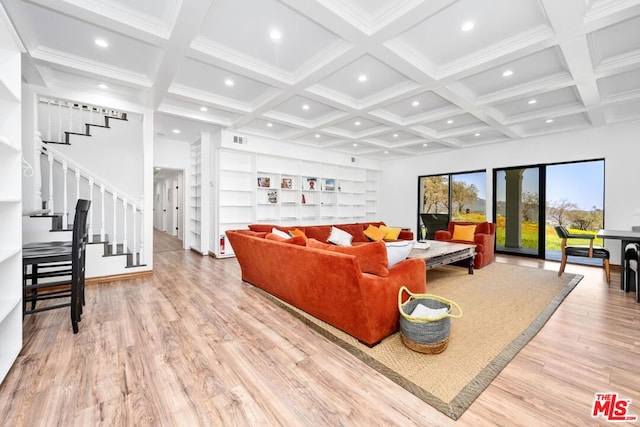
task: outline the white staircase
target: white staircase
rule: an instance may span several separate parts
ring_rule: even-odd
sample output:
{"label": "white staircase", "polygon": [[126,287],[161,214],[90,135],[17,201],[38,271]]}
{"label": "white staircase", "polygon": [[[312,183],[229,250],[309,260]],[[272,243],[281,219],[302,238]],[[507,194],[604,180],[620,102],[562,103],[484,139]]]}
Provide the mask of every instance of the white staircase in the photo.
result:
{"label": "white staircase", "polygon": [[[145,262],[143,197],[132,197],[109,182],[109,177],[102,177],[84,167],[72,159],[72,144],[85,144],[84,150],[94,150],[96,156],[108,149],[108,133],[115,118],[126,126],[127,117],[126,113],[69,101],[46,99],[40,99],[37,121],[40,128],[36,134],[36,142],[39,158],[33,160],[33,168],[36,182],[41,183],[38,196],[43,209],[25,213],[23,217],[23,243],[42,241],[72,241],[72,225],[68,222],[73,219],[76,202],[80,197],[92,201],[87,222],[89,239],[86,256],[86,277],[98,277],[118,275],[147,270]],[[89,138],[96,129],[106,129],[98,133],[102,138]],[[119,165],[113,164],[113,174],[117,177]],[[46,143],[40,139],[40,135],[45,135]]]}

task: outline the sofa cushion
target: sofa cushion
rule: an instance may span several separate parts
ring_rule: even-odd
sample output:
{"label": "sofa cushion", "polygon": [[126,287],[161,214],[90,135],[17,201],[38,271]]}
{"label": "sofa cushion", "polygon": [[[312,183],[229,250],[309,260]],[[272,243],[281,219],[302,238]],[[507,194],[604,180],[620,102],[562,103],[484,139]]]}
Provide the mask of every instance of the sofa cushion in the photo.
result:
{"label": "sofa cushion", "polygon": [[388,263],[387,268],[389,269],[393,267],[393,266],[407,258],[415,243],[415,241],[397,241],[395,242],[385,242],[387,253]]}
{"label": "sofa cushion", "polygon": [[473,242],[476,229],[476,225],[463,225],[455,224],[452,237],[452,240],[466,241]]}
{"label": "sofa cushion", "polygon": [[386,225],[382,225],[378,228],[384,232],[385,232],[384,240],[391,241],[397,240],[401,230],[400,228],[388,227]]}
{"label": "sofa cushion", "polygon": [[285,238],[277,234],[273,233],[268,233],[265,237],[265,239],[278,241],[286,243],[299,245],[301,246],[305,246],[306,244],[306,240],[305,238],[301,236],[297,236]]}
{"label": "sofa cushion", "polygon": [[389,272],[387,268],[388,263],[387,250],[383,242],[372,242],[355,246],[338,246],[321,242],[311,238],[307,240],[307,247],[342,253],[355,256],[358,261],[360,268],[363,273],[368,273],[384,277],[388,276]]}
{"label": "sofa cushion", "polygon": [[336,227],[332,227],[330,234],[327,240],[329,242],[339,246],[350,246],[353,239],[353,236],[347,232]]}
{"label": "sofa cushion", "polygon": [[309,238],[313,238],[319,241],[326,243],[331,231],[331,225],[319,225],[317,226],[306,226],[304,229],[305,235]]}
{"label": "sofa cushion", "polygon": [[377,227],[373,225],[369,225],[365,231],[364,229],[364,233],[366,237],[373,241],[379,241],[383,240],[386,234],[385,232],[378,227]]}
{"label": "sofa cushion", "polygon": [[287,239],[291,237],[292,236],[288,233],[280,230],[274,227],[273,227],[271,231],[271,233],[281,237],[284,239]]}
{"label": "sofa cushion", "polygon": [[362,224],[336,224],[335,227],[340,229],[348,233],[353,237],[352,242],[367,242],[369,241],[367,237],[364,233],[364,229]]}
{"label": "sofa cushion", "polygon": [[299,229],[300,228],[295,228],[297,229],[291,230],[290,229],[289,233],[292,237],[296,237],[298,236],[303,237],[306,241],[307,237],[304,231]]}

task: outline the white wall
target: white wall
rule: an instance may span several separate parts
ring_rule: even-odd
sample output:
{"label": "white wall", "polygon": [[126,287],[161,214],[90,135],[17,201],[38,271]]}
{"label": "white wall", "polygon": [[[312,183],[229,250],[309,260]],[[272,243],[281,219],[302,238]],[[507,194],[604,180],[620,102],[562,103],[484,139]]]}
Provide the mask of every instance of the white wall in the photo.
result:
{"label": "white wall", "polygon": [[[492,218],[492,168],[605,158],[605,228],[627,230],[633,225],[640,225],[640,215],[634,215],[640,208],[640,190],[636,189],[638,181],[637,174],[640,167],[640,120],[591,129],[530,138],[503,144],[486,145],[462,150],[395,160],[385,163],[379,180],[378,209],[382,220],[389,224],[409,227],[416,233],[418,206],[418,176],[423,175],[486,169],[487,173],[487,217]],[[612,252],[612,263],[620,264],[620,241],[610,241],[605,244]]]}

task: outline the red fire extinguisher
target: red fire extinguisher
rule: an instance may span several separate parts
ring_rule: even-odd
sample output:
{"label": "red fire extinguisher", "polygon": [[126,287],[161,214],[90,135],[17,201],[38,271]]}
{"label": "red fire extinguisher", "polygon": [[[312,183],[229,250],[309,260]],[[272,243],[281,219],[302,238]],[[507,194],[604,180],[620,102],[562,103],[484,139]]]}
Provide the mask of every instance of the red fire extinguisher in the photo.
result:
{"label": "red fire extinguisher", "polygon": [[225,237],[226,236],[222,235],[220,237],[220,254],[224,254],[225,252]]}

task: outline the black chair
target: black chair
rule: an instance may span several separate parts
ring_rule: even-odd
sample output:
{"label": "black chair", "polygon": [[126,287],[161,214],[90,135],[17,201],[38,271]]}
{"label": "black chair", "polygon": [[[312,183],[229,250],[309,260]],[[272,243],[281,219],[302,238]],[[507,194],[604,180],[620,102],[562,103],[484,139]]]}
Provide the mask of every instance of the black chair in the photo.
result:
{"label": "black chair", "polygon": [[[89,200],[79,199],[76,206],[73,228],[72,242],[38,242],[23,245],[23,315],[61,308],[70,307],[71,320],[74,333],[78,333],[78,323],[81,319],[84,303],[85,257],[87,238],[87,217],[90,204]],[[65,301],[36,308],[37,301],[64,299]]]}
{"label": "black chair", "polygon": [[[560,269],[558,275],[560,276],[564,271],[567,261],[568,256],[584,257],[602,259],[606,275],[607,283],[610,283],[610,263],[609,265],[610,254],[609,250],[603,247],[593,246],[593,240],[595,239],[595,235],[587,234],[572,234],[563,226],[556,226],[555,229],[557,234],[562,240],[561,244],[562,254]],[[567,245],[567,239],[578,239],[589,240],[589,245]]]}
{"label": "black chair", "polygon": [[[630,243],[625,246],[624,259],[624,272],[623,289],[625,292],[634,291],[636,292],[636,300],[640,302],[639,282],[640,260],[640,244],[636,243]],[[631,276],[632,272],[634,280],[633,282],[634,286],[631,288]]]}
{"label": "black chair", "polygon": [[420,216],[423,223],[427,229],[427,234],[426,238],[429,240],[435,240],[435,232],[439,230],[448,230],[449,220],[449,214],[420,213]]}

